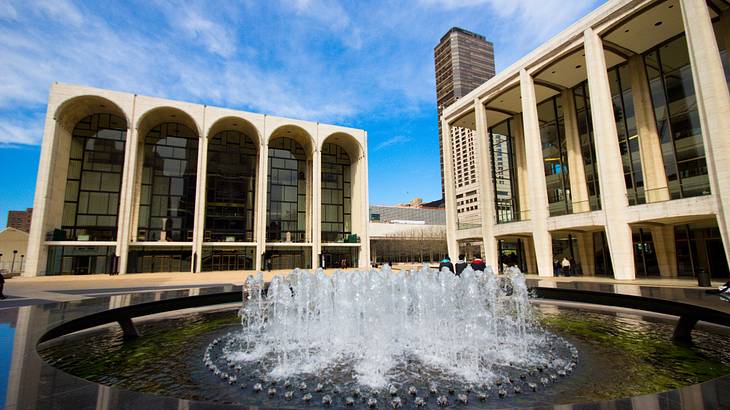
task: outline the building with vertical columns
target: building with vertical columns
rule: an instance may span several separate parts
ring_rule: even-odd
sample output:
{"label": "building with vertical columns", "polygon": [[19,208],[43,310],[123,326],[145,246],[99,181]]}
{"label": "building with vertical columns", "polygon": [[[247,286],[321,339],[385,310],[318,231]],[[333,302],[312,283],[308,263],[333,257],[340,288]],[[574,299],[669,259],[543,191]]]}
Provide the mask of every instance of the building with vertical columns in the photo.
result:
{"label": "building with vertical columns", "polygon": [[324,260],[345,260],[348,266],[366,267],[369,263],[367,163],[367,134],[363,130],[85,87],[55,83],[50,90],[27,255],[25,275],[201,271],[308,268],[317,267]]}
{"label": "building with vertical columns", "polygon": [[[441,38],[439,43],[434,49],[435,78],[437,102],[437,110],[439,118],[445,108],[495,75],[495,69],[493,44],[480,35],[454,26]],[[452,127],[451,147],[452,151],[456,187],[458,214],[461,224],[478,225],[479,215],[479,192],[476,182],[476,169],[473,138],[473,132],[470,128]],[[444,194],[444,174],[443,140],[439,138],[441,150],[440,159],[442,198]],[[439,120],[439,135],[443,132]]]}
{"label": "building with vertical columns", "polygon": [[445,175],[448,247],[452,258],[476,236],[482,239],[481,251],[488,264],[515,263],[527,272],[552,277],[555,263],[565,256],[573,259],[574,273],[628,279],[647,277],[691,277],[704,270],[716,278],[727,278],[730,249],[730,168],[722,162],[730,156],[730,59],[730,3],[723,0],[611,0],[444,110],[441,118],[444,162],[450,161],[454,126],[473,129],[478,181],[481,194],[481,227],[459,225],[457,186],[452,164],[444,165]]}

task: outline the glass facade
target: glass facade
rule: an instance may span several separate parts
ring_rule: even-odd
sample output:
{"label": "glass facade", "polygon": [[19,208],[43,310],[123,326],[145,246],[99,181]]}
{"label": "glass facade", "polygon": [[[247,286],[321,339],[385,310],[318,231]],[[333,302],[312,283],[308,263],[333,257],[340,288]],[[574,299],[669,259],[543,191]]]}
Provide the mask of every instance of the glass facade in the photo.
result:
{"label": "glass facade", "polygon": [[490,150],[492,158],[492,179],[494,187],[495,199],[496,219],[497,223],[503,223],[521,220],[520,217],[515,154],[513,144],[512,128],[515,124],[511,118],[489,129],[490,146]]}
{"label": "glass facade", "polygon": [[632,96],[631,81],[627,64],[622,64],[609,70],[608,74],[611,92],[620,150],[623,165],[623,169],[629,204],[634,205],[646,203],[644,188],[643,175],[641,163],[639,139]]}
{"label": "glass facade", "polygon": [[211,138],[208,144],[207,185],[204,242],[254,242],[254,212],[257,160],[257,146],[250,137],[238,131],[224,131]]}
{"label": "glass facade", "polygon": [[322,250],[320,265],[325,268],[352,268],[357,266],[358,263],[359,247],[337,247],[331,246],[329,247],[323,247]]}
{"label": "glass facade", "polygon": [[190,128],[178,123],[165,123],[155,127],[149,132],[144,141],[144,160],[142,174],[138,226],[138,241],[161,241],[192,242],[194,223],[197,171],[198,137]]}
{"label": "glass facade", "polygon": [[325,143],[322,148],[321,157],[321,220],[321,242],[345,242],[350,238],[351,230],[351,162],[347,153],[340,146],[330,143]]}
{"label": "glass facade", "polygon": [[537,107],[541,138],[549,208],[550,216],[567,214],[572,212],[570,193],[570,182],[568,172],[568,167],[563,110],[560,96],[555,96],[541,103]]}
{"label": "glass facade", "polygon": [[46,270],[46,275],[52,275],[71,274],[75,275],[96,274],[108,274],[116,271],[117,267],[117,259],[115,255],[115,247],[111,246],[85,247],[57,246],[49,246]]}
{"label": "glass facade", "polygon": [[256,247],[235,247],[225,246],[215,247],[205,246],[202,251],[202,256],[201,271],[219,271],[242,270],[255,270],[255,257]]}
{"label": "glass facade", "polygon": [[188,246],[176,247],[158,247],[130,247],[128,258],[128,273],[135,273],[172,272],[187,272],[191,271],[192,253],[192,248]]}
{"label": "glass facade", "polygon": [[115,241],[117,236],[119,197],[125,155],[126,121],[122,118],[109,114],[95,114],[84,118],[77,123],[72,133],[61,228],[63,232],[62,237],[54,234],[54,240],[107,241]]}
{"label": "glass facade", "polygon": [[593,232],[594,256],[594,274],[598,276],[612,276],[613,274],[609,248],[606,236],[604,231]]}
{"label": "glass facade", "polygon": [[301,268],[302,269],[311,269],[312,265],[312,251],[311,247],[282,247],[278,248],[274,247],[267,247],[264,257],[263,264],[264,264],[263,269],[269,271],[273,270]]}
{"label": "glass facade", "polygon": [[710,194],[710,188],[702,136],[686,40],[683,34],[676,38],[651,50],[644,55],[658,130],[661,140],[662,150],[671,198],[675,199]]}
{"label": "glass facade", "polygon": [[674,226],[678,276],[683,277],[694,277],[699,272],[709,272],[712,278],[725,279],[730,275],[721,236],[716,221],[708,221]]}
{"label": "glass facade", "polygon": [[500,272],[504,272],[504,266],[516,266],[524,273],[529,273],[525,256],[525,247],[526,245],[524,240],[519,238],[513,239],[500,239],[497,241],[498,245],[499,264],[498,264]]}
{"label": "glass facade", "polygon": [[635,270],[636,277],[642,277],[659,276],[660,272],[655,248],[653,242],[651,231],[641,228],[633,228],[632,231],[634,254]]}
{"label": "glass facade", "polygon": [[593,130],[587,81],[584,82],[574,87],[573,91],[575,102],[577,125],[588,194],[590,210],[597,210],[601,209],[598,173],[593,136]]}
{"label": "glass facade", "polygon": [[307,183],[306,172],[307,161],[305,152],[301,145],[291,138],[281,137],[270,142],[268,152],[268,169],[267,242],[306,242]]}

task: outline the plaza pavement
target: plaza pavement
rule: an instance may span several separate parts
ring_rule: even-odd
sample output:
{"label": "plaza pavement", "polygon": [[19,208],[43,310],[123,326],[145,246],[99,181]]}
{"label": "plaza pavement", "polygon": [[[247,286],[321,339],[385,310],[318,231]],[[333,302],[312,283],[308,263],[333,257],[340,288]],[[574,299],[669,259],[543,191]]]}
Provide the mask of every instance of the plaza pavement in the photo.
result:
{"label": "plaza pavement", "polygon": [[[190,273],[186,272],[129,274],[112,276],[108,275],[16,277],[6,280],[4,292],[8,299],[0,301],[0,309],[10,307],[85,299],[101,295],[137,292],[148,292],[162,290],[186,289],[194,287],[233,285],[242,285],[248,276],[256,273],[252,271],[224,271],[218,272]],[[632,281],[621,281],[610,278],[586,276],[582,277],[563,277],[543,278],[536,275],[527,275],[528,279],[537,280],[540,286],[563,286],[573,283],[577,285],[588,284],[632,285],[643,287],[698,289],[696,280],[679,278],[667,279],[639,279]],[[287,274],[289,270],[264,272],[264,278],[267,282],[276,274]],[[416,265],[396,265],[393,269],[412,269],[420,267]],[[713,281],[713,287],[721,286],[722,281]],[[331,274],[335,269],[330,269],[325,272]]]}

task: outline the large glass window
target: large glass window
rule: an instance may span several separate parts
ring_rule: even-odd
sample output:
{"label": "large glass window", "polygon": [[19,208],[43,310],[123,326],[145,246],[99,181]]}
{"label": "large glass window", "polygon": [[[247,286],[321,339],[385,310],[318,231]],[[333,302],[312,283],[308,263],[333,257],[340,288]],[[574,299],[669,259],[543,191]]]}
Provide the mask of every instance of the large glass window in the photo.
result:
{"label": "large glass window", "polygon": [[660,138],[671,198],[675,199],[710,194],[710,188],[702,136],[686,40],[683,35],[649,51],[644,56],[650,85],[658,130]]}
{"label": "large glass window", "polygon": [[268,178],[267,241],[272,242],[306,242],[306,198],[307,194],[306,175],[306,154],[301,145],[291,138],[282,137],[274,140],[269,144]]}
{"label": "large glass window", "polygon": [[72,274],[76,275],[93,274],[106,274],[115,272],[117,268],[116,264],[117,260],[114,253],[116,247],[81,247],[59,246],[50,246],[48,249],[48,255],[46,271],[46,275],[51,275]]}
{"label": "large glass window", "polygon": [[128,270],[129,273],[178,272],[191,272],[192,250],[189,246],[177,247],[160,246],[136,247],[130,247],[129,253]]}
{"label": "large glass window", "polygon": [[597,164],[596,160],[590,104],[587,81],[585,81],[573,88],[575,102],[577,125],[587,187],[590,207],[591,210],[597,210],[601,208],[600,201],[600,195]]}
{"label": "large glass window", "polygon": [[253,270],[255,267],[255,247],[238,247],[221,246],[217,247],[203,247],[202,254],[202,271],[219,271],[242,270]]}
{"label": "large glass window", "polygon": [[238,131],[224,131],[211,138],[208,145],[207,184],[205,231],[204,241],[209,242],[250,242],[254,240],[254,204],[256,180],[257,150],[256,146],[251,138]]}
{"label": "large glass window", "polygon": [[555,96],[537,106],[539,120],[543,155],[550,215],[554,216],[567,214],[572,212],[572,208],[570,196],[570,183],[568,173],[568,166],[563,111],[560,96]]}
{"label": "large glass window", "polygon": [[612,276],[613,274],[610,252],[606,236],[605,231],[593,232],[594,256],[594,274],[604,276]]}
{"label": "large glass window", "polygon": [[633,228],[632,231],[636,276],[640,277],[659,276],[660,273],[658,263],[655,247],[654,246],[651,232],[642,228]]}
{"label": "large glass window", "polygon": [[321,173],[322,195],[322,217],[321,228],[322,242],[343,242],[349,239],[351,232],[351,174],[350,159],[346,151],[336,144],[324,143],[322,149],[322,169]]}
{"label": "large glass window", "polygon": [[618,137],[629,204],[633,205],[645,203],[643,175],[641,163],[639,139],[632,96],[631,81],[627,63],[611,69],[608,73]]}
{"label": "large glass window", "polygon": [[177,242],[192,241],[194,222],[197,172],[198,138],[190,128],[178,123],[164,123],[152,129],[144,140],[144,157],[138,225],[138,237],[140,241],[173,241]]}
{"label": "large glass window", "polygon": [[321,266],[328,269],[333,268],[352,268],[357,267],[358,263],[359,247],[337,247],[331,246],[329,247],[323,247],[320,263]]}
{"label": "large glass window", "polygon": [[311,247],[282,247],[280,248],[268,247],[264,255],[263,268],[268,271],[274,270],[299,268],[302,269],[311,269],[312,256],[312,251]]}
{"label": "large glass window", "polygon": [[492,172],[495,196],[495,205],[497,212],[497,223],[504,223],[514,221],[518,221],[520,217],[515,155],[513,146],[512,127],[515,126],[513,119],[509,119],[489,129],[490,145],[492,160]]}
{"label": "large glass window", "polygon": [[72,134],[62,222],[61,226],[66,240],[101,241],[115,241],[117,233],[119,198],[124,160],[126,133],[126,123],[124,119],[110,114],[94,114],[83,119],[77,123]]}

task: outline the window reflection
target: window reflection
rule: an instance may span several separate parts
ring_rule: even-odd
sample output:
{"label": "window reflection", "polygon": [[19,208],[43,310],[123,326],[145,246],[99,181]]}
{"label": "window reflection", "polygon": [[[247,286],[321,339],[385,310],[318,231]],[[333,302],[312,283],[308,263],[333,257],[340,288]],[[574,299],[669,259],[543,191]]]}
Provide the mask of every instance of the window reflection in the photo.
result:
{"label": "window reflection", "polygon": [[286,137],[274,139],[269,145],[268,177],[267,242],[306,242],[306,197],[307,193],[306,178],[306,154],[301,145],[293,139]]}
{"label": "window reflection", "polygon": [[140,197],[138,236],[139,241],[172,241],[177,242],[192,241],[195,209],[198,145],[198,137],[190,128],[178,123],[164,123],[152,129],[144,140],[144,159]]}
{"label": "window reflection", "polygon": [[204,242],[250,242],[254,240],[254,204],[256,180],[257,148],[253,141],[249,136],[237,131],[223,131],[210,139],[208,146],[208,163],[207,168],[205,233]]}
{"label": "window reflection", "polygon": [[345,242],[351,234],[351,184],[350,159],[346,151],[336,144],[324,143],[322,149],[321,157],[322,169],[321,173],[322,193],[322,217],[321,228],[322,242]]}
{"label": "window reflection", "polygon": [[490,147],[492,158],[492,173],[495,196],[495,205],[497,212],[497,223],[503,223],[520,220],[518,197],[518,192],[515,155],[514,150],[512,131],[512,127],[516,125],[511,118],[489,129]]}
{"label": "window reflection", "polygon": [[94,114],[79,121],[73,130],[71,143],[63,213],[61,226],[64,238],[53,237],[58,240],[116,241],[119,197],[124,160],[126,133],[126,123],[124,119],[110,114]]}
{"label": "window reflection", "polygon": [[662,150],[671,198],[675,199],[710,194],[710,189],[703,143],[690,64],[685,36],[682,35],[650,51],[644,55],[650,85],[657,126],[661,141]]}

